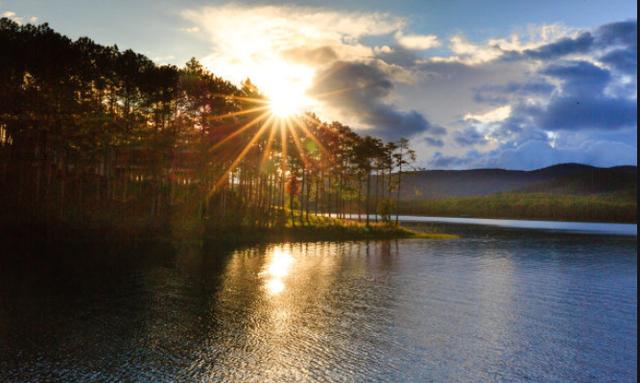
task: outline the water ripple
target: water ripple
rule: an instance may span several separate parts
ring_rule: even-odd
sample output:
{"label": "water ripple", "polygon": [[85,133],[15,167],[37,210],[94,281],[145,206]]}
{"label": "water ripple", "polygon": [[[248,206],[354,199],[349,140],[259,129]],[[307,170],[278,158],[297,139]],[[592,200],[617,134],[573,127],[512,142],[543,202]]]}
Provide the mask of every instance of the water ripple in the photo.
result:
{"label": "water ripple", "polygon": [[121,275],[116,282],[103,286],[82,280],[85,290],[57,295],[35,287],[21,294],[9,286],[0,293],[0,302],[5,309],[0,315],[0,381],[9,382],[372,382],[492,381],[497,382],[637,381],[637,239],[625,237],[598,237],[529,233],[501,230],[490,234],[478,228],[455,241],[405,240],[388,242],[295,244],[257,248],[220,255],[195,249],[181,250],[172,266],[152,264]]}

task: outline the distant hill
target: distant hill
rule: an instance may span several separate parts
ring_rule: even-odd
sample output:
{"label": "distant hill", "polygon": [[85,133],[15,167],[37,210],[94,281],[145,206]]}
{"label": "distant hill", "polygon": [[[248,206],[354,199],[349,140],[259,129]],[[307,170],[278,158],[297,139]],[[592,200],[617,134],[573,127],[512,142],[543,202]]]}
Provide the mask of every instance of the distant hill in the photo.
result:
{"label": "distant hill", "polygon": [[606,169],[580,164],[562,164],[534,171],[512,171],[497,169],[488,169],[457,171],[426,171],[404,175],[401,193],[403,200],[424,200],[463,197],[488,196],[493,194],[509,192],[518,193],[546,193],[576,195],[589,195],[607,193],[622,193],[628,196],[637,194],[637,166],[625,166]]}
{"label": "distant hill", "polygon": [[595,168],[590,170],[561,177],[523,187],[513,191],[520,193],[546,193],[570,195],[591,195],[607,193],[618,193],[630,190],[637,189],[637,170],[633,172],[622,169],[601,169]]}

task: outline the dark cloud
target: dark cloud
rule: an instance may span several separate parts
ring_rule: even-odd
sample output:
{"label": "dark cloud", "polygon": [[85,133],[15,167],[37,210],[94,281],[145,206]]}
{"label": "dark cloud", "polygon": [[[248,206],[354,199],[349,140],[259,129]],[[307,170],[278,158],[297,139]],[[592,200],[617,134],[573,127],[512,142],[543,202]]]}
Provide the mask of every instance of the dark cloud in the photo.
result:
{"label": "dark cloud", "polygon": [[[445,155],[440,152],[436,152],[432,159],[427,163],[427,168],[432,169],[453,170],[474,168],[476,166],[472,166],[476,163],[478,155],[480,154],[476,151],[469,151],[466,155],[462,156],[449,156]],[[475,152],[476,156],[471,155]]]}
{"label": "dark cloud", "polygon": [[389,141],[393,141],[397,140],[401,137],[410,137],[423,132],[430,131],[432,126],[420,113],[413,111],[406,113],[397,111],[391,106],[382,104],[373,105],[361,115],[362,119],[366,124],[374,126],[376,128],[367,131],[374,135]]}
{"label": "dark cloud", "polygon": [[431,128],[429,132],[431,135],[438,136],[443,136],[448,134],[447,130],[443,127],[439,126],[431,126]]}
{"label": "dark cloud", "polygon": [[611,80],[612,76],[610,72],[591,63],[585,62],[571,62],[564,64],[558,64],[549,66],[541,71],[541,74],[555,77],[563,82],[562,90],[564,94],[579,96],[591,94],[602,94],[605,88]]}
{"label": "dark cloud", "polygon": [[308,92],[309,96],[320,99],[330,106],[339,110],[343,113],[356,119],[363,124],[374,127],[366,132],[388,140],[396,140],[400,137],[410,137],[423,132],[442,134],[442,128],[433,125],[421,114],[415,111],[405,112],[398,111],[393,105],[385,104],[384,99],[394,90],[394,85],[389,75],[374,63],[337,62],[325,71],[317,75],[316,82]]}
{"label": "dark cloud", "polygon": [[545,108],[531,108],[525,112],[532,117],[537,127],[542,129],[554,131],[561,130],[574,130],[591,129],[612,130],[637,125],[637,104],[634,100],[600,97],[585,94],[581,97],[559,98],[555,99]]}
{"label": "dark cloud", "polygon": [[637,125],[637,104],[635,100],[608,95],[604,91],[611,81],[613,75],[607,70],[586,62],[579,62],[567,64],[553,65],[541,71],[542,74],[554,77],[562,81],[562,94],[552,98],[546,107],[520,107],[517,112],[530,116],[539,128],[547,130],[563,130],[597,129],[610,130]]}
{"label": "dark cloud", "polygon": [[488,143],[488,141],[484,135],[477,131],[477,129],[472,127],[473,128],[468,128],[463,131],[456,131],[453,138],[455,142],[459,145],[463,147],[467,147],[479,145],[484,145]]}
{"label": "dark cloud", "polygon": [[538,48],[534,50],[525,50],[523,53],[524,56],[536,59],[545,60],[551,60],[573,54],[580,54],[589,52],[593,47],[595,39],[588,31],[575,38],[564,38],[550,44]]}
{"label": "dark cloud", "polygon": [[596,40],[599,47],[603,47],[605,48],[616,45],[620,45],[630,47],[637,46],[637,20],[628,20],[630,21],[619,22],[607,24],[599,27],[596,34],[597,38]]}
{"label": "dark cloud", "polygon": [[425,143],[429,146],[441,148],[444,147],[445,144],[443,140],[430,137],[425,137],[424,140]]}
{"label": "dark cloud", "polygon": [[612,48],[619,48],[621,52],[626,52],[626,54],[619,53],[613,57],[624,59],[624,62],[629,62],[630,55],[637,56],[637,20],[607,24],[600,27],[593,32],[585,32],[574,38],[566,37],[552,43],[544,45],[535,49],[530,49],[523,52],[509,51],[505,51],[501,61],[514,61],[524,59],[533,59],[545,61],[551,61],[563,58],[570,55],[581,54],[597,54]]}
{"label": "dark cloud", "polygon": [[555,90],[555,86],[541,80],[538,80],[526,83],[511,82],[506,85],[486,85],[474,89],[475,93],[474,100],[479,103],[485,103],[495,105],[503,105],[510,102],[515,98],[518,98],[526,96],[548,96]]}
{"label": "dark cloud", "polygon": [[[524,84],[512,83],[505,86],[485,86],[477,90],[475,101],[492,104],[502,102],[502,104],[509,103],[513,106],[511,117],[500,123],[492,136],[503,142],[526,132],[537,131],[555,131],[566,130],[570,131],[589,130],[611,131],[627,127],[637,126],[637,103],[635,98],[630,98],[625,94],[618,96],[606,91],[614,78],[610,71],[587,62],[560,62],[548,66],[537,72],[542,75],[551,77],[561,81],[561,92],[555,92],[555,87],[548,83],[540,81]],[[462,135],[458,132],[455,138],[459,145],[474,145],[472,134]],[[532,104],[527,101],[530,97],[545,100],[544,103]],[[514,139],[523,142],[521,138]],[[527,140],[532,139],[530,135]]]}
{"label": "dark cloud", "polygon": [[600,58],[601,61],[609,65],[617,71],[628,75],[632,75],[637,76],[637,49],[633,50],[629,49],[619,49],[610,52]]}

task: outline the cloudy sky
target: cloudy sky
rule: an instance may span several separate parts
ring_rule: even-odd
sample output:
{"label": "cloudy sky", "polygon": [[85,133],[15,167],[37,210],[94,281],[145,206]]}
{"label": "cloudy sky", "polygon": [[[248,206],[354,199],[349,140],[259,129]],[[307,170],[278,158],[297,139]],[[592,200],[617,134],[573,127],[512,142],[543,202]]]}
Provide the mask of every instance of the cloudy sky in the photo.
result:
{"label": "cloudy sky", "polygon": [[143,53],[157,62],[181,66],[192,56],[200,60],[216,74],[237,83],[248,77],[269,96],[299,109],[315,111],[324,121],[339,120],[360,132],[392,140],[408,136],[419,155],[420,165],[427,168],[458,169],[493,167],[530,170],[564,162],[580,162],[598,166],[637,165],[637,2],[626,0],[554,0],[524,1],[420,0],[402,1],[362,0],[252,1],[182,0],[0,0],[0,14],[21,22],[49,23],[54,29],[73,38],[88,36],[97,42]]}

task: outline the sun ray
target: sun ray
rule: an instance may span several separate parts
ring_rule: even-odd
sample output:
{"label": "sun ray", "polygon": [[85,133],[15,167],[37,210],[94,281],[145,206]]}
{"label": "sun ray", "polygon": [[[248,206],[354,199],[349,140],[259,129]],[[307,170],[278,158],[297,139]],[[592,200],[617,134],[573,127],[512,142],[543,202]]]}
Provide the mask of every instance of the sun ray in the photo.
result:
{"label": "sun ray", "polygon": [[[298,116],[294,116],[294,119],[296,119],[299,125],[316,145],[317,145],[324,154],[330,157],[330,153],[326,148],[308,127],[305,121]],[[318,124],[319,126],[324,125],[316,119],[308,115],[304,117],[307,118]]]}
{"label": "sun ray", "polygon": [[263,158],[260,165],[260,169],[264,171],[265,165],[267,160],[270,155],[271,150],[274,140],[276,132],[277,134],[277,129],[275,129],[275,124],[271,124],[271,130]]}
{"label": "sun ray", "polygon": [[282,148],[282,156],[283,158],[281,167],[282,169],[283,174],[284,173],[287,160],[288,152],[288,143],[286,137],[286,130],[285,123],[284,119],[280,119],[281,144]]}
{"label": "sun ray", "polygon": [[236,167],[244,158],[249,151],[255,143],[264,133],[269,127],[269,121],[274,117],[271,116],[267,123],[263,124],[258,132],[247,145],[236,159],[229,168],[225,171],[223,175],[220,179],[215,185],[214,190],[218,188],[223,184],[225,179]]}
{"label": "sun ray", "polygon": [[253,102],[266,105],[270,104],[270,101],[266,100],[237,96],[232,95],[216,94],[212,94],[213,97],[217,97],[231,99],[242,101]]}
{"label": "sun ray", "polygon": [[272,114],[268,113],[264,113],[259,116],[233,133],[221,141],[210,148],[209,151],[210,153],[226,143],[230,140],[236,137],[251,127],[258,122],[272,115]]}
{"label": "sun ray", "polygon": [[229,113],[224,115],[211,117],[212,120],[219,120],[236,116],[248,114],[260,111],[262,111],[270,109],[270,106],[263,106],[265,107],[260,107],[238,112]]}
{"label": "sun ray", "polygon": [[290,133],[292,134],[294,142],[297,148],[303,162],[305,166],[306,167],[309,163],[303,147],[298,134],[296,131],[295,127],[291,120],[287,120],[288,125],[287,126]]}

